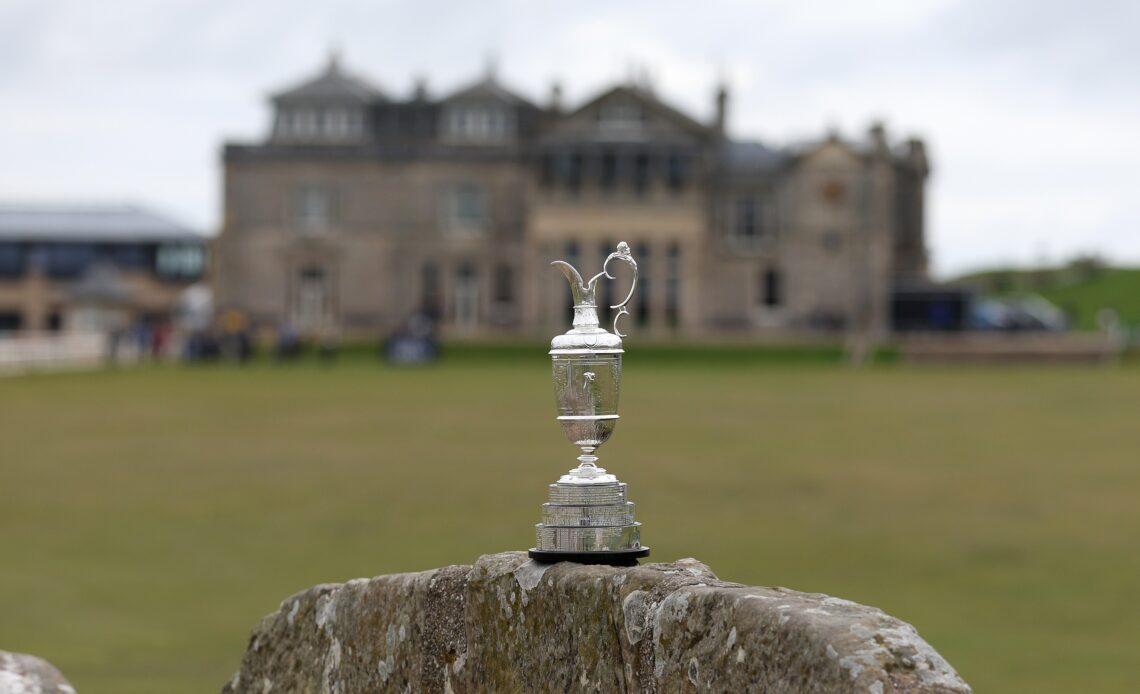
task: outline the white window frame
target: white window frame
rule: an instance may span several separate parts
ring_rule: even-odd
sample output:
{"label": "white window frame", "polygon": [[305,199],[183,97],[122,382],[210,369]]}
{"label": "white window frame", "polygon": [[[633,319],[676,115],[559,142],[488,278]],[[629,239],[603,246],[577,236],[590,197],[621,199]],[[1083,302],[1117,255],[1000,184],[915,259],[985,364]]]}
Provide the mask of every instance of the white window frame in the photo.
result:
{"label": "white window frame", "polygon": [[[488,226],[488,196],[484,187],[471,183],[461,183],[446,187],[442,206],[443,226],[447,233],[471,235],[484,234]],[[465,208],[465,204],[474,203],[478,208],[478,216],[471,216]]]}
{"label": "white window frame", "polygon": [[462,142],[487,143],[495,143],[507,141],[513,136],[515,124],[512,111],[504,105],[471,103],[473,104],[456,104],[449,106],[444,120],[446,139]]}
{"label": "white window frame", "polygon": [[333,192],[329,187],[315,184],[304,184],[294,190],[290,208],[292,227],[302,233],[320,233],[329,229],[333,222],[334,207]]}

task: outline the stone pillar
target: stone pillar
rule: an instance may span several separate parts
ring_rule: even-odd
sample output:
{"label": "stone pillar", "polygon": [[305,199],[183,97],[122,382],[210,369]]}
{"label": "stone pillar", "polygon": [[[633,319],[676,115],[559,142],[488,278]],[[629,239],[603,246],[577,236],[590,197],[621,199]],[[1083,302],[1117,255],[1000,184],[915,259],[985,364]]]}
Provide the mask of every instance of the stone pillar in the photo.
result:
{"label": "stone pillar", "polygon": [[50,307],[52,284],[43,269],[34,267],[29,269],[22,284],[23,293],[22,320],[24,331],[37,332],[46,330],[48,326],[48,318],[50,311]]}

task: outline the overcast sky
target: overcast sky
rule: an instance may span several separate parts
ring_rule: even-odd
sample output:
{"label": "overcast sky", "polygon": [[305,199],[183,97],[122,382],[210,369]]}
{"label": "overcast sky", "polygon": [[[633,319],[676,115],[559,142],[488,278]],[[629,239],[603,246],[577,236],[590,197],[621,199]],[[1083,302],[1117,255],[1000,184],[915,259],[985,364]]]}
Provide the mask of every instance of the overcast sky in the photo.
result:
{"label": "overcast sky", "polygon": [[1140,2],[1029,0],[905,0],[729,2],[535,2],[500,0],[473,2],[315,2],[311,0],[0,0],[0,201],[129,201],[147,204],[193,226],[213,231],[219,217],[219,152],[222,141],[262,138],[270,121],[265,95],[319,71],[331,47],[339,47],[346,65],[395,97],[408,94],[419,75],[434,93],[445,93],[480,76],[493,55],[502,81],[534,100],[545,103],[552,81],[559,80],[571,105],[637,70],[647,70],[660,96],[702,120],[710,117],[715,83],[723,77],[731,87],[729,126],[733,136],[778,146],[820,137],[832,126],[848,137],[862,137],[870,121],[883,119],[892,137],[925,137],[933,163],[927,222],[934,269],[941,276],[1004,263],[1058,262],[1078,252],[1099,252],[1116,262],[1140,264],[1140,64]]}

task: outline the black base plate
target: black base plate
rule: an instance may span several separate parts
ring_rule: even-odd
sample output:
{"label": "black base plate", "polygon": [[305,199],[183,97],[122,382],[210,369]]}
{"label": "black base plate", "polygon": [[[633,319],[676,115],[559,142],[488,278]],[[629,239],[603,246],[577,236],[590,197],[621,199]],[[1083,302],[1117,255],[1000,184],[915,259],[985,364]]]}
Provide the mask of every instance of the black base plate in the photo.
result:
{"label": "black base plate", "polygon": [[575,552],[553,551],[543,551],[532,548],[528,552],[529,557],[539,562],[573,562],[582,564],[620,566],[636,566],[638,558],[643,558],[649,555],[650,550],[647,546],[638,549],[613,551]]}

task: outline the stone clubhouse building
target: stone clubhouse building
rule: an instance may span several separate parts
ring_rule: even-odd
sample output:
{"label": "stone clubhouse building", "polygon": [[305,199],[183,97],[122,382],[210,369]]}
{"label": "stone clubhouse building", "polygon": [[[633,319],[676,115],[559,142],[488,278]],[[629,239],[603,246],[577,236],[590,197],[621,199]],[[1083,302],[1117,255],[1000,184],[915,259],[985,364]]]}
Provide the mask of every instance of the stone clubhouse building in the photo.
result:
{"label": "stone clubhouse building", "polygon": [[619,84],[572,108],[564,104],[557,85],[541,106],[508,89],[491,73],[445,96],[432,96],[422,84],[400,98],[347,71],[334,55],[320,74],[272,97],[273,125],[263,142],[225,144],[223,222],[213,255],[215,302],[220,309],[237,309],[262,326],[287,324],[304,335],[331,329],[347,335],[379,335],[398,328],[417,312],[433,314],[445,336],[544,335],[563,330],[570,300],[565,281],[548,263],[562,258],[592,275],[619,240],[629,242],[642,274],[626,331],[644,336],[769,335],[889,332],[895,292],[925,282],[924,193],[929,167],[923,141],[892,142],[878,124],[856,143],[833,134],[806,145],[779,148],[731,138],[727,130],[728,92],[717,90],[713,122],[701,122],[666,103],[645,84]]}

